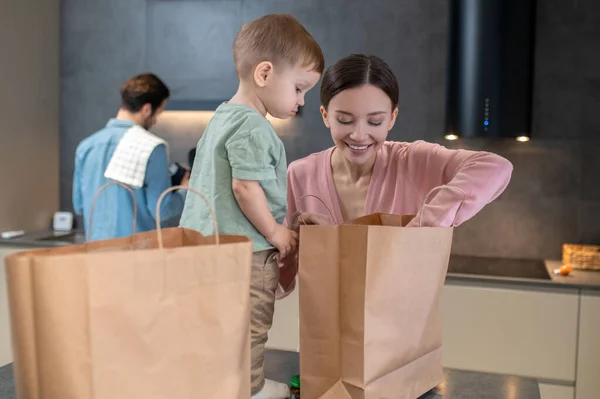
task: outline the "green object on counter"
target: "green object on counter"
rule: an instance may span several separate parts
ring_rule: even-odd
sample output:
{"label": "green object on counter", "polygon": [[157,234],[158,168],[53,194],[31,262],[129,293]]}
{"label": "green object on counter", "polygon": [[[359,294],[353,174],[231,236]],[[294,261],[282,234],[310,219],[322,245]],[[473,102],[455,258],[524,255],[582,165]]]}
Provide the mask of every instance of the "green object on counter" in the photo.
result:
{"label": "green object on counter", "polygon": [[291,395],[290,399],[300,399],[300,376],[296,375],[291,377],[290,382],[290,391]]}
{"label": "green object on counter", "polygon": [[294,375],[296,376],[292,376],[290,382],[290,387],[299,389],[300,387],[300,376],[298,375]]}

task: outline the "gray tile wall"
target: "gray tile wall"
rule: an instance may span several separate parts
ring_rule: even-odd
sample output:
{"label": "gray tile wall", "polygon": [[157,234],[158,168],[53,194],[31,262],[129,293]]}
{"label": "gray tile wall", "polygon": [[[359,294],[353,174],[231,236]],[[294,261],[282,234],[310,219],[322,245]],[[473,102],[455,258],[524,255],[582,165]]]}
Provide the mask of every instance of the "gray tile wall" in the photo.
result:
{"label": "gray tile wall", "polygon": [[[242,23],[270,12],[289,12],[296,16],[318,40],[325,53],[327,65],[352,52],[364,52],[379,55],[391,65],[399,79],[402,92],[399,121],[389,137],[394,140],[439,140],[443,133],[447,13],[447,1],[439,0],[238,0],[216,0],[176,1],[172,0],[86,1],[62,0],[62,59],[61,206],[70,209],[73,155],[79,141],[102,126],[119,106],[118,87],[129,76],[147,70],[155,72],[170,85],[174,98],[224,99],[232,95],[237,85],[231,51],[233,37]],[[531,143],[470,141],[451,145],[496,151],[511,160],[515,166],[513,181],[505,194],[468,223],[457,229],[454,252],[464,254],[516,257],[559,257],[562,242],[600,242],[600,192],[598,174],[600,170],[600,61],[597,49],[600,44],[600,3],[593,0],[566,2],[562,0],[538,1],[537,46],[535,58],[534,139]],[[291,161],[330,146],[331,140],[318,115],[318,88],[309,93],[303,115],[281,132]],[[181,148],[174,157],[184,160]]]}

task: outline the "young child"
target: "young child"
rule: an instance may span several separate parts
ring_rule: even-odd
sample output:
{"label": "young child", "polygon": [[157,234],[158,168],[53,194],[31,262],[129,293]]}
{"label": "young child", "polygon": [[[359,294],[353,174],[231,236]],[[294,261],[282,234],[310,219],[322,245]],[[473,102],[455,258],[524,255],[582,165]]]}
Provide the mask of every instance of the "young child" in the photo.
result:
{"label": "young child", "polygon": [[[297,234],[282,225],[287,211],[287,163],[283,144],[266,118],[267,113],[276,118],[285,119],[295,115],[304,102],[305,93],[316,85],[324,69],[324,58],[318,43],[294,17],[284,14],[272,14],[247,23],[240,29],[233,46],[236,69],[239,79],[238,90],[231,100],[219,106],[199,142],[189,186],[208,196],[214,208],[220,234],[247,235],[254,241],[251,292],[251,386],[254,399],[281,399],[290,397],[287,385],[264,379],[264,348],[273,319],[275,296],[279,274],[277,259],[284,257],[297,246]],[[180,226],[197,230],[206,235],[214,234],[210,215],[201,199],[193,195],[187,195]]]}

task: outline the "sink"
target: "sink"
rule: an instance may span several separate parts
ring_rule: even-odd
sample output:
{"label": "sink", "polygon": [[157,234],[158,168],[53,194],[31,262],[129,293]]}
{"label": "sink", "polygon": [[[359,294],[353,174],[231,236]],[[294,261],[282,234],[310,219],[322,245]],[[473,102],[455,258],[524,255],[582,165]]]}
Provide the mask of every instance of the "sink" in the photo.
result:
{"label": "sink", "polygon": [[452,255],[449,262],[448,273],[466,274],[501,277],[536,279],[551,280],[551,276],[549,275],[543,260],[517,259],[483,257]]}

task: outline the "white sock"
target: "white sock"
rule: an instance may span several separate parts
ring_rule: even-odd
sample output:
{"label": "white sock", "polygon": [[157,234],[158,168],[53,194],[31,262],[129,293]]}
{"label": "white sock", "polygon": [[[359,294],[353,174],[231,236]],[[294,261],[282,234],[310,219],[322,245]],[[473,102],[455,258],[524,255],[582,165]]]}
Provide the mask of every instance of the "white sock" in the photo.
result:
{"label": "white sock", "polygon": [[290,396],[290,392],[289,387],[285,384],[279,383],[265,378],[265,383],[261,391],[252,396],[252,399],[288,399]]}

